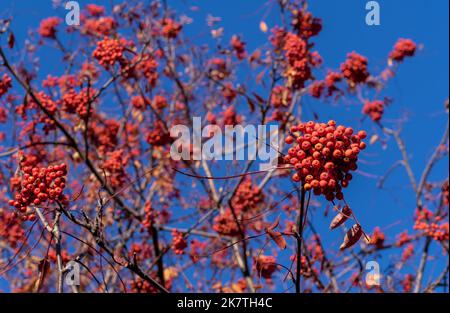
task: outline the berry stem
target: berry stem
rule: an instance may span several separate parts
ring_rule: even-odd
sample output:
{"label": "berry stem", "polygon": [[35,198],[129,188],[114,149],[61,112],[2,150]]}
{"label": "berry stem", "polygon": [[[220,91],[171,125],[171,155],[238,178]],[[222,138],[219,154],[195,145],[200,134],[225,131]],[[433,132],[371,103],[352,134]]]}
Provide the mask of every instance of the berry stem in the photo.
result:
{"label": "berry stem", "polygon": [[297,261],[296,282],[295,280],[296,286],[296,293],[300,293],[301,292],[300,288],[301,272],[301,254],[303,235],[303,229],[304,223],[303,223],[305,208],[305,195],[306,193],[302,183],[301,188],[301,199],[299,215],[297,227],[298,231],[297,242]]}

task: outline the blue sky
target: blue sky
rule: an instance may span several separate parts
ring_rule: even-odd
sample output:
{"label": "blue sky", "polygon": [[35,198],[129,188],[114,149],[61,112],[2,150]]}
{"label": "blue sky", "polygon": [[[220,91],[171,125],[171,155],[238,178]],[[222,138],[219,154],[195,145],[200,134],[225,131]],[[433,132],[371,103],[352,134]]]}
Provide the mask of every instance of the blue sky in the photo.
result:
{"label": "blue sky", "polygon": [[[323,19],[323,31],[314,41],[328,68],[337,69],[347,53],[354,50],[368,57],[371,72],[378,73],[385,67],[387,55],[398,38],[411,38],[421,46],[415,57],[405,61],[383,94],[393,99],[393,103],[387,108],[384,120],[388,126],[394,126],[399,117],[408,117],[403,126],[403,136],[410,158],[411,165],[418,179],[435,146],[439,142],[448,118],[443,109],[443,103],[448,96],[449,76],[449,0],[395,0],[378,1],[381,8],[381,26],[369,26],[365,25],[365,1],[359,0],[332,1],[326,0],[310,1],[309,9],[315,15]],[[260,31],[259,24],[262,19],[272,28],[278,21],[278,16],[265,1],[257,0],[168,0],[169,4],[193,18],[193,24],[186,26],[184,31],[195,36],[195,41],[209,43],[207,34],[205,17],[208,13],[222,18],[221,24],[225,29],[225,37],[229,38],[233,34],[241,35],[250,52],[267,42],[267,35]],[[398,168],[387,182],[384,191],[376,188],[376,179],[357,174],[346,194],[347,201],[352,204],[362,224],[369,230],[379,225],[388,234],[396,234],[405,228],[411,228],[415,202],[413,192],[407,184],[407,177],[404,169]],[[35,1],[31,0],[0,0],[0,18],[13,17],[12,25],[18,44],[23,46],[28,30],[37,28],[41,19],[56,15],[64,17],[65,11],[60,8],[55,11],[50,0]],[[377,130],[369,120],[361,122],[360,106],[356,103],[341,106],[315,101],[305,98],[306,113],[311,119],[313,110],[324,120],[335,119],[340,123],[367,129],[370,134]],[[361,171],[374,175],[381,175],[401,157],[393,140],[389,140],[386,150],[378,143],[368,149],[362,157]],[[43,74],[62,72],[53,61],[54,56],[50,53],[41,57]],[[432,173],[432,179],[441,180],[448,176],[448,164],[444,161],[439,163]],[[332,234],[324,233],[324,241],[335,248],[339,241]],[[109,4],[109,1],[79,1],[82,7],[86,3]],[[441,263],[434,262],[429,269],[439,271]],[[324,219],[316,218],[318,224],[327,223]],[[191,10],[194,5],[200,10]]]}

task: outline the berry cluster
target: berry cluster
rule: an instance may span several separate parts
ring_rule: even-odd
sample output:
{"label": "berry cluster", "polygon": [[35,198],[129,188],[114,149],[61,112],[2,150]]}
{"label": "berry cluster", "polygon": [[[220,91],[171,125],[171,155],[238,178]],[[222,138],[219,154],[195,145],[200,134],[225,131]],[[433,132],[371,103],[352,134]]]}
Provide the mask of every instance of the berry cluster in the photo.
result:
{"label": "berry cluster", "polygon": [[407,231],[403,231],[405,232],[400,233],[395,244],[396,246],[400,247],[408,243],[412,240],[412,237],[409,235],[408,235]]}
{"label": "berry cluster", "polygon": [[412,290],[413,285],[415,280],[415,277],[411,274],[407,274],[401,282],[402,287],[404,292],[407,293],[411,292]]}
{"label": "berry cluster", "polygon": [[227,102],[227,103],[231,103],[237,96],[237,91],[236,91],[231,83],[226,83],[222,88],[221,93],[222,91],[222,95]]}
{"label": "berry cluster", "polygon": [[68,92],[64,93],[62,97],[63,109],[65,112],[73,114],[76,113],[82,118],[88,117],[88,110],[89,98],[95,94],[95,90],[89,90],[89,93],[86,88],[77,93],[74,89],[70,89]]}
{"label": "berry cluster", "polygon": [[239,235],[239,229],[237,224],[236,223],[230,210],[227,210],[223,213],[222,213],[215,218],[213,227],[214,231],[215,231],[221,235],[226,236],[234,237],[238,235]]}
{"label": "berry cluster", "polygon": [[391,60],[399,62],[403,61],[405,57],[409,57],[414,56],[416,49],[416,44],[412,41],[413,40],[400,38],[396,43],[394,46],[393,51],[390,52],[389,57]]}
{"label": "berry cluster", "polygon": [[98,36],[110,36],[115,32],[117,25],[116,21],[112,17],[106,16],[108,17],[93,18],[89,18],[83,21],[82,26],[83,24],[82,32],[89,35]]}
{"label": "berry cluster", "polygon": [[124,151],[121,149],[119,149],[114,151],[108,152],[106,154],[105,160],[101,167],[105,172],[107,176],[112,187],[120,187],[124,185],[126,181],[126,175],[125,168],[128,161],[128,157],[124,157]]}
{"label": "berry cluster", "polygon": [[366,131],[360,131],[355,135],[352,128],[340,125],[336,127],[336,122],[332,120],[327,123],[316,123],[311,121],[290,127],[292,135],[288,136],[285,140],[287,144],[295,144],[288,150],[288,154],[284,158],[285,162],[294,166],[296,173],[291,177],[294,181],[302,183],[305,190],[313,190],[316,195],[324,194],[329,202],[335,198],[343,200],[342,187],[347,187],[353,175],[348,172],[357,170],[357,165],[358,155],[361,150],[365,149],[366,145],[362,140],[366,137]]}
{"label": "berry cluster", "polygon": [[98,17],[105,14],[105,7],[99,5],[93,4],[87,4],[86,7],[87,12],[91,15],[97,17]]}
{"label": "berry cluster", "polygon": [[123,63],[124,59],[123,53],[126,45],[125,39],[111,39],[106,37],[102,40],[97,43],[97,48],[93,51],[92,56],[98,60],[99,64],[103,66],[105,69],[109,69],[112,66],[117,62]]}
{"label": "berry cluster", "polygon": [[175,254],[180,255],[184,254],[184,250],[188,247],[187,242],[182,233],[176,230],[173,230],[172,233],[172,238],[173,236],[172,243],[172,248]]}
{"label": "berry cluster", "polygon": [[101,155],[107,151],[111,151],[115,148],[117,144],[118,138],[117,138],[121,124],[117,120],[113,119],[107,119],[107,120],[96,122],[98,121],[93,121],[89,130],[89,134],[90,138],[93,143],[98,149]]}
{"label": "berry cluster", "polygon": [[330,97],[334,95],[337,97],[342,94],[342,91],[337,87],[337,83],[341,81],[343,77],[341,73],[329,71],[323,81],[317,81],[310,85],[310,95],[316,98],[321,98],[324,94],[326,97]]}
{"label": "berry cluster", "polygon": [[158,120],[154,124],[153,129],[148,132],[146,139],[149,144],[153,146],[162,146],[166,144],[171,142],[172,138],[171,138],[169,133],[166,131],[162,122]]}
{"label": "berry cluster", "polygon": [[311,37],[316,36],[322,29],[322,19],[314,17],[311,13],[303,10],[293,10],[292,13],[293,18],[291,24],[301,37],[307,39]]}
{"label": "berry cluster", "polygon": [[257,186],[253,185],[251,179],[247,177],[239,186],[236,192],[231,201],[231,203],[237,214],[253,211],[257,210],[264,200],[264,195],[261,190]]}
{"label": "berry cluster", "polygon": [[145,110],[146,104],[146,100],[141,96],[135,96],[131,98],[131,103],[134,108],[138,110]]}
{"label": "berry cluster", "polygon": [[150,203],[148,203],[145,205],[144,212],[144,217],[142,222],[141,223],[143,227],[143,228],[148,230],[154,225],[156,217],[157,217],[157,212],[155,212]]}
{"label": "berry cluster", "polygon": [[412,244],[408,244],[404,250],[403,250],[401,259],[403,263],[409,259],[413,256],[414,252],[414,245]]}
{"label": "berry cluster", "polygon": [[361,83],[365,83],[369,76],[369,73],[367,68],[368,64],[367,58],[354,52],[350,52],[352,53],[347,54],[347,60],[341,64],[341,71],[343,75],[347,80],[352,87],[357,84]]}
{"label": "berry cluster", "polygon": [[56,34],[56,27],[61,23],[61,19],[57,17],[50,17],[41,21],[39,29],[39,33],[42,37],[49,38],[55,38]]}
{"label": "berry cluster", "polygon": [[277,269],[276,261],[275,257],[271,256],[268,256],[262,255],[256,258],[255,259],[255,267],[258,274],[258,276],[260,276],[266,279],[271,279],[271,278],[273,274]]}
{"label": "berry cluster", "polygon": [[152,107],[158,110],[161,110],[168,106],[168,101],[165,96],[159,95],[155,95],[155,96],[152,101]]}
{"label": "berry cluster", "polygon": [[[147,54],[143,56],[143,60],[139,63],[137,64],[136,69],[138,71],[146,78],[148,82],[151,87],[155,87],[156,83],[158,79],[159,75],[157,71],[158,67],[158,62],[149,54]],[[133,59],[133,62],[137,62],[137,59]]]}
{"label": "berry cluster", "polygon": [[9,88],[13,87],[12,86],[12,81],[11,77],[10,77],[6,74],[5,73],[1,79],[0,77],[0,97],[1,97],[8,92]]}
{"label": "berry cluster", "polygon": [[372,236],[369,238],[371,238],[370,245],[373,245],[378,249],[382,248],[384,244],[385,240],[385,234],[381,231],[379,227],[376,227],[373,232]]}
{"label": "berry cluster", "polygon": [[233,48],[237,58],[240,60],[245,59],[247,55],[245,48],[245,44],[238,36],[234,35],[231,40],[231,43],[230,43],[232,47]]}
{"label": "berry cluster", "polygon": [[172,38],[172,39],[177,37],[182,28],[182,25],[169,18],[165,18],[161,21],[162,29],[162,35],[167,38]]}
{"label": "berry cluster", "polygon": [[43,167],[24,165],[25,163],[21,161],[21,182],[15,195],[14,200],[10,200],[9,204],[17,209],[22,213],[26,212],[28,206],[33,205],[39,205],[47,201],[51,202],[58,201],[66,205],[68,199],[63,194],[64,189],[66,186],[67,165],[63,163],[59,165]]}
{"label": "berry cluster", "polygon": [[285,37],[285,43],[283,48],[288,64],[285,74],[289,81],[289,85],[297,89],[303,88],[306,81],[312,77],[309,61],[308,49],[306,41],[305,41],[298,36],[292,33],[288,33]]}
{"label": "berry cluster", "polygon": [[242,120],[242,117],[236,113],[235,107],[233,106],[229,106],[223,113],[223,118],[222,123],[225,127],[225,125],[230,125],[235,126],[241,124]]}
{"label": "berry cluster", "polygon": [[2,208],[0,208],[0,238],[4,238],[12,248],[16,248],[19,242],[20,243],[24,236],[25,232],[21,225],[21,220],[15,212],[7,212]]}
{"label": "berry cluster", "polygon": [[286,107],[291,103],[292,99],[291,91],[287,88],[283,86],[276,86],[272,89],[271,98],[271,105],[275,108]]}
{"label": "berry cluster", "polygon": [[449,241],[449,223],[442,221],[442,216],[435,216],[431,211],[424,207],[421,211],[416,212],[415,220],[414,229],[421,231],[424,236],[430,237],[437,241]]}
{"label": "berry cluster", "polygon": [[376,100],[372,101],[366,101],[363,106],[362,113],[369,116],[373,121],[377,121],[381,120],[382,116],[383,116],[385,103],[381,100]]}

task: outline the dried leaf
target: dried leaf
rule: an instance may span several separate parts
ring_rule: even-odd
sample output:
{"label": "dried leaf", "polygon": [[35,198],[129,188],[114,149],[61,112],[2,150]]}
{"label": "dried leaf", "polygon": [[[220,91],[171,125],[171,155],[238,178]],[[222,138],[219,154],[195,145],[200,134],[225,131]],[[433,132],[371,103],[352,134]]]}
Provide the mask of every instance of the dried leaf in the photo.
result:
{"label": "dried leaf", "polygon": [[268,234],[275,243],[277,244],[280,249],[284,250],[286,247],[287,246],[286,241],[283,236],[280,232],[273,231],[269,229],[267,229],[267,232]]}
{"label": "dried leaf", "polygon": [[8,41],[8,46],[11,50],[14,47],[15,43],[15,37],[13,33],[12,32],[9,34]]}
{"label": "dried leaf", "polygon": [[259,103],[263,104],[267,101],[266,100],[256,93],[254,92],[252,92],[253,95]]}
{"label": "dried leaf", "polygon": [[255,104],[254,102],[251,98],[247,97],[247,101],[251,112],[254,112],[255,108]]}
{"label": "dried leaf", "polygon": [[352,210],[347,206],[345,206],[342,210],[342,211],[338,213],[332,221],[330,225],[330,229],[334,229],[338,227],[344,223],[350,216],[352,214]]}
{"label": "dried leaf", "polygon": [[352,246],[358,242],[362,235],[362,229],[360,225],[358,224],[354,224],[347,232],[347,233],[344,238],[344,240],[340,247],[340,251],[348,248]]}
{"label": "dried leaf", "polygon": [[268,27],[266,23],[263,21],[261,21],[260,24],[260,30],[265,33],[268,31]]}
{"label": "dried leaf", "polygon": [[378,142],[379,136],[375,134],[371,136],[370,140],[370,144],[373,145],[377,140]]}

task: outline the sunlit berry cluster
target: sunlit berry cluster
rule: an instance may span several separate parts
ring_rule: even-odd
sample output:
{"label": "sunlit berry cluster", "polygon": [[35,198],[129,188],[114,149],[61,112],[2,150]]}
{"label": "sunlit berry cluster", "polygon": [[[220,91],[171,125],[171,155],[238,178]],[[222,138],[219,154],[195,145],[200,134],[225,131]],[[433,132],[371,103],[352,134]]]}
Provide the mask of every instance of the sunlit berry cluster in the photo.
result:
{"label": "sunlit berry cluster", "polygon": [[393,51],[390,52],[389,57],[391,60],[399,62],[403,61],[405,57],[409,57],[414,56],[414,55],[416,51],[416,44],[412,41],[413,40],[400,38],[396,43],[394,46]]}
{"label": "sunlit berry cluster", "polygon": [[[58,107],[56,102],[48,95],[41,91],[36,94],[36,98],[47,111],[47,112],[53,116],[56,114]],[[56,128],[54,120],[53,120],[46,115],[44,114],[40,114],[39,118],[39,122],[40,122],[44,124],[43,128],[46,134],[47,134],[52,130]],[[32,99],[31,99],[29,104],[29,108],[37,108],[37,103]]]}
{"label": "sunlit berry cluster", "polygon": [[239,235],[239,228],[234,218],[233,217],[232,213],[229,209],[217,216],[214,220],[213,228],[214,230],[215,231],[221,235],[226,236],[234,237],[238,235]]}
{"label": "sunlit berry cluster", "polygon": [[96,121],[91,123],[91,127],[89,131],[89,135],[92,142],[98,149],[99,153],[102,154],[108,151],[114,150],[117,144],[118,138],[117,139],[118,134],[121,124],[117,120],[113,119],[108,119],[98,122]]}
{"label": "sunlit berry cluster", "polygon": [[131,98],[131,103],[134,108],[138,110],[145,110],[146,106],[146,99],[145,99],[141,96],[135,96]]}
{"label": "sunlit berry cluster", "polygon": [[223,87],[222,88],[222,94],[223,98],[228,102],[226,103],[231,103],[237,96],[237,91],[236,91],[231,83],[225,83]]}
{"label": "sunlit berry cluster", "polygon": [[370,244],[375,246],[378,249],[383,247],[385,240],[385,235],[381,230],[379,227],[376,227],[373,232],[372,236],[370,236],[371,242],[370,240]]}
{"label": "sunlit berry cluster", "polygon": [[312,77],[307,44],[304,40],[295,34],[292,33],[288,33],[285,38],[285,43],[283,48],[288,64],[285,75],[288,79],[289,83],[293,88],[298,89],[303,88],[306,81]]}
{"label": "sunlit berry cluster", "polygon": [[144,217],[141,223],[144,229],[149,230],[154,225],[157,215],[157,213],[153,208],[150,203],[147,203],[144,208]]}
{"label": "sunlit berry cluster", "polygon": [[51,203],[58,201],[64,204],[67,202],[67,198],[63,194],[66,184],[67,167],[64,163],[57,165],[45,167],[33,166],[26,165],[22,166],[25,162],[22,162],[20,174],[20,184],[13,200],[9,200],[9,204],[17,209],[22,213],[26,212],[28,206],[35,205],[37,206],[48,202]]}
{"label": "sunlit berry cluster", "polygon": [[[18,215],[14,212],[8,212],[0,207],[0,238],[6,239],[7,243],[13,248],[17,246],[23,238],[25,232],[21,225],[21,220]],[[26,220],[29,217],[24,216]]]}
{"label": "sunlit berry cluster", "polygon": [[402,257],[401,258],[402,262],[404,262],[411,258],[414,254],[414,246],[413,244],[409,244],[403,249],[402,253]]}
{"label": "sunlit berry cluster", "polygon": [[86,7],[87,12],[91,15],[97,17],[102,15],[105,14],[105,7],[99,5],[93,4],[87,4]]}
{"label": "sunlit berry cluster", "polygon": [[362,113],[369,116],[373,121],[377,121],[381,120],[382,116],[383,116],[385,104],[384,101],[380,100],[375,100],[373,101],[366,101],[363,106]]}
{"label": "sunlit berry cluster", "polygon": [[[147,54],[143,56],[143,60],[136,65],[136,70],[140,73],[146,78],[150,86],[153,87],[155,86],[158,79],[159,75],[157,71],[158,67],[158,63],[155,59],[154,57],[149,54]],[[136,62],[138,61],[135,57],[132,62]]]}
{"label": "sunlit berry cluster", "polygon": [[161,21],[162,29],[162,34],[164,37],[171,38],[176,38],[181,30],[183,26],[179,23],[169,18],[165,18]]}
{"label": "sunlit berry cluster", "polygon": [[108,152],[106,154],[105,160],[101,167],[105,172],[107,176],[109,182],[112,187],[120,187],[124,185],[126,181],[126,176],[125,169],[126,163],[127,165],[128,158],[124,157],[124,151],[121,149],[119,149],[114,151]]}
{"label": "sunlit berry cluster", "polygon": [[161,110],[167,107],[168,105],[168,101],[166,97],[161,95],[155,95],[151,103],[153,108],[158,109],[156,110]]}
{"label": "sunlit berry cluster", "polygon": [[239,115],[237,113],[234,106],[230,106],[224,111],[223,112],[223,118],[222,123],[224,126],[227,125],[231,125],[233,126],[241,124],[242,120],[242,117]]}
{"label": "sunlit berry cluster", "polygon": [[149,144],[153,146],[162,146],[166,144],[170,143],[171,139],[170,134],[166,131],[162,122],[158,120],[154,124],[152,128],[147,135],[146,139]]}
{"label": "sunlit berry cluster", "polygon": [[88,18],[82,22],[82,33],[85,33],[89,35],[98,36],[108,36],[113,34],[116,30],[117,24],[113,17],[107,16],[105,17],[100,17]]}
{"label": "sunlit berry cluster", "polygon": [[62,97],[63,109],[65,112],[73,114],[78,114],[81,118],[85,118],[88,114],[89,104],[89,99],[92,98],[95,93],[95,90],[91,89],[88,91],[86,88],[77,93],[74,89],[70,89],[68,92],[64,93]]}
{"label": "sunlit berry cluster", "polygon": [[348,186],[349,182],[352,178],[350,171],[356,171],[358,156],[361,150],[365,149],[366,145],[362,140],[366,137],[366,131],[360,131],[355,135],[353,128],[340,125],[336,127],[336,122],[331,120],[327,123],[318,123],[311,121],[291,127],[291,135],[285,138],[286,143],[293,146],[288,150],[288,154],[284,158],[285,163],[291,164],[295,168],[296,172],[292,177],[294,181],[302,183],[305,190],[313,190],[315,195],[319,195],[323,194],[330,201],[336,198],[340,200],[343,198],[342,189]]}
{"label": "sunlit berry cluster", "polygon": [[172,233],[172,250],[173,250],[175,254],[180,255],[184,254],[184,250],[186,249],[188,245],[187,242],[182,233],[177,230],[173,230]]}
{"label": "sunlit berry cluster", "polygon": [[421,211],[417,210],[416,214],[415,219],[414,229],[420,231],[424,235],[432,238],[437,241],[449,241],[449,222],[443,221],[443,217],[439,216],[435,216],[431,211],[424,207]]}
{"label": "sunlit berry cluster", "polygon": [[4,77],[0,78],[0,97],[1,97],[8,92],[9,88],[13,87],[12,86],[12,79],[7,74],[3,74],[3,76]]}
{"label": "sunlit berry cluster", "polygon": [[56,27],[60,24],[62,20],[60,18],[56,17],[50,17],[41,21],[39,29],[39,33],[42,37],[49,38],[55,38],[56,34]]}
{"label": "sunlit berry cluster", "polygon": [[291,91],[287,88],[284,86],[276,86],[272,89],[271,98],[271,105],[275,108],[286,107],[291,103],[292,99]]}
{"label": "sunlit berry cluster", "polygon": [[365,83],[369,76],[368,68],[368,62],[367,58],[355,52],[350,52],[352,53],[347,54],[347,58],[345,62],[341,64],[341,71],[343,75],[347,80],[351,86],[362,83]]}
{"label": "sunlit berry cluster", "polygon": [[256,185],[252,184],[251,179],[247,177],[239,186],[236,192],[231,201],[231,203],[236,213],[244,213],[249,211],[256,210],[263,203],[264,199],[264,195],[260,189]]}
{"label": "sunlit berry cluster", "polygon": [[245,48],[245,44],[238,36],[234,35],[231,40],[231,45],[234,50],[235,53],[237,58],[240,60],[245,59],[247,55]]}
{"label": "sunlit berry cluster", "polygon": [[95,50],[93,51],[92,56],[97,59],[100,65],[102,65],[106,70],[113,66],[117,62],[122,62],[124,57],[123,54],[126,43],[124,39],[115,39],[106,37],[98,42]]}

